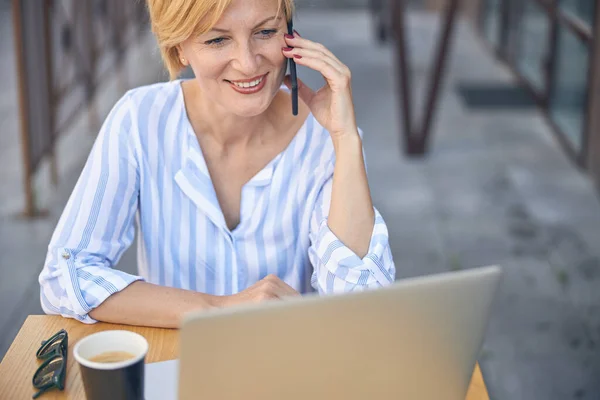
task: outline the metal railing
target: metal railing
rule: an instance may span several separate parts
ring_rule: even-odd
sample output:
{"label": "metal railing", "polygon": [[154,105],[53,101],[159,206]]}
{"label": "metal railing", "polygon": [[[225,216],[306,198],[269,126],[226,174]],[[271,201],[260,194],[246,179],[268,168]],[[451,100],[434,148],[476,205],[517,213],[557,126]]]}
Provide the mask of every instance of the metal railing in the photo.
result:
{"label": "metal railing", "polygon": [[403,0],[371,0],[371,10],[374,15],[376,23],[376,34],[382,42],[389,37],[393,37],[396,55],[398,91],[402,110],[402,128],[404,150],[407,155],[414,156],[421,156],[427,153],[430,134],[435,117],[441,87],[446,69],[448,57],[451,51],[452,39],[461,0],[447,0],[436,50],[427,85],[427,94],[425,100],[425,109],[423,113],[416,113],[423,117],[416,125],[413,110],[414,100],[411,82],[415,81],[411,78],[409,46],[408,47],[407,9],[410,4],[414,5],[415,1]]}
{"label": "metal railing", "polygon": [[18,79],[22,148],[24,168],[25,203],[24,215],[31,217],[39,213],[34,196],[33,178],[44,158],[49,160],[52,181],[55,185],[59,182],[54,148],[60,133],[69,129],[77,116],[85,110],[90,110],[90,123],[98,126],[98,117],[93,106],[93,100],[100,86],[110,74],[120,72],[127,49],[147,31],[147,13],[144,1],[100,0],[12,0]]}

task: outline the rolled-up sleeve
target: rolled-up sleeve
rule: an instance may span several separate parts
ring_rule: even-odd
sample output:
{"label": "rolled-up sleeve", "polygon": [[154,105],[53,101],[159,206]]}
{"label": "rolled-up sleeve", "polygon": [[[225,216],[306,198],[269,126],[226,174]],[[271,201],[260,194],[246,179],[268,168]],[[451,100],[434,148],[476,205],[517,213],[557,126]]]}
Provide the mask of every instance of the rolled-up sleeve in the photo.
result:
{"label": "rolled-up sleeve", "polygon": [[132,115],[127,94],[113,108],[102,127],[77,183],[61,216],[50,242],[43,269],[39,277],[41,306],[45,312],[76,319],[85,323],[96,323],[87,313],[102,304],[109,296],[126,288],[129,284],[143,278],[114,269],[125,250],[131,245],[135,233],[134,220],[138,205],[139,185],[139,170],[134,148]]}
{"label": "rolled-up sleeve", "polygon": [[388,230],[384,220],[378,210],[374,209],[375,214],[374,223],[367,254],[362,259],[343,243],[329,228],[327,221],[331,199],[331,194],[333,178],[331,169],[331,174],[322,187],[318,196],[311,218],[309,257],[314,268],[311,281],[313,288],[322,294],[329,293],[337,293],[360,290],[384,286],[393,282],[395,278],[395,267],[390,248]]}

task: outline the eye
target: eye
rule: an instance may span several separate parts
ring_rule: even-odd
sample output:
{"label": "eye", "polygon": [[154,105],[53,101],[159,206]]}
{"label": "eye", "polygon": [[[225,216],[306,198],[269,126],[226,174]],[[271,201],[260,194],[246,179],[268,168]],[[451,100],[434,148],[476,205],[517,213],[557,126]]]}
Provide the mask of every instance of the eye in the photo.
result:
{"label": "eye", "polygon": [[262,30],[258,32],[258,34],[266,38],[273,36],[277,31],[278,30],[272,29],[265,29],[267,30]]}
{"label": "eye", "polygon": [[217,38],[206,41],[205,44],[208,45],[218,46],[224,44],[224,42],[226,39],[222,37],[218,38]]}

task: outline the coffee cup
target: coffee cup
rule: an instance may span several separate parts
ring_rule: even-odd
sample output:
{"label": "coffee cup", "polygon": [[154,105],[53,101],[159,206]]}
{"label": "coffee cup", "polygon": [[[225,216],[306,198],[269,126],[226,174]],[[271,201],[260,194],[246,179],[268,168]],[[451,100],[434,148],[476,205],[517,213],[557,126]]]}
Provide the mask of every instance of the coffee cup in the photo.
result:
{"label": "coffee cup", "polygon": [[107,399],[114,400],[144,400],[144,363],[148,348],[148,343],[144,337],[136,333],[122,330],[113,330],[92,334],[80,340],[73,349],[73,354],[79,365],[87,400]]}

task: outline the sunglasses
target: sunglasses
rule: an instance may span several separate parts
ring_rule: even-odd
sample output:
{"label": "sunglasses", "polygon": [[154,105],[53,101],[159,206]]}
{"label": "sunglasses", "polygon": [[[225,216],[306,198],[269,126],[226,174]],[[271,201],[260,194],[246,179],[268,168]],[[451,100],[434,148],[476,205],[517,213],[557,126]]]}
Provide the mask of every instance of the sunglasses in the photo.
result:
{"label": "sunglasses", "polygon": [[41,345],[36,354],[37,359],[45,361],[37,368],[32,380],[32,384],[39,391],[32,396],[35,399],[50,389],[56,388],[60,390],[64,390],[64,385],[67,365],[68,343],[68,335],[64,328],[47,340],[42,341]]}

